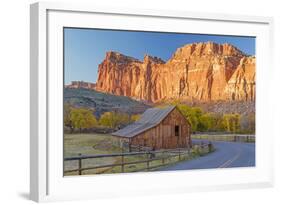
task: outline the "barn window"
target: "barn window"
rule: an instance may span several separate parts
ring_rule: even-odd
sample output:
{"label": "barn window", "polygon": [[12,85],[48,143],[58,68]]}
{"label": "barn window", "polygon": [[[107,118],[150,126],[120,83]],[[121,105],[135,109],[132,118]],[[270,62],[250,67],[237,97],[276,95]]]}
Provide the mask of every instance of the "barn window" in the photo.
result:
{"label": "barn window", "polygon": [[177,124],[175,127],[175,136],[179,136],[179,126]]}

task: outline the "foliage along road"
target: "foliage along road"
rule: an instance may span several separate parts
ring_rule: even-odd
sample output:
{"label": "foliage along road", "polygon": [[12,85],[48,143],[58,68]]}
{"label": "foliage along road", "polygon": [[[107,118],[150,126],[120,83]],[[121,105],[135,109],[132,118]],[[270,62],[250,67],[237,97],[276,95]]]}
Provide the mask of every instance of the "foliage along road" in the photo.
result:
{"label": "foliage along road", "polygon": [[[217,168],[241,167],[250,167],[255,166],[255,143],[230,142],[222,141],[212,141],[213,144],[216,150],[213,152],[204,156],[188,161],[183,161],[171,166],[161,169],[161,171],[176,170],[202,169]],[[196,142],[201,142],[198,140],[193,140]],[[205,140],[200,140],[203,141]]]}

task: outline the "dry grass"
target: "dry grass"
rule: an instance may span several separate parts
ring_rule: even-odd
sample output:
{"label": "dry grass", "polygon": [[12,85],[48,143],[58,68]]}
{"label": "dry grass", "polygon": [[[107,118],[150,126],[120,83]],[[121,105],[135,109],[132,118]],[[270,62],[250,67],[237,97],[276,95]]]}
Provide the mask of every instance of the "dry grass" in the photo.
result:
{"label": "dry grass", "polygon": [[[116,153],[122,153],[122,149],[120,148],[118,139],[108,134],[64,134],[64,157],[70,157],[82,155],[111,154]],[[82,166],[83,168],[96,166],[103,165],[121,163],[121,157],[105,157],[107,158],[87,159],[82,160]],[[114,166],[116,167],[93,169],[83,171],[82,175],[87,175],[105,173],[121,173],[121,166]],[[127,165],[124,166],[124,172],[134,172],[139,170],[146,171],[147,163],[142,163]],[[147,155],[140,155],[136,156],[124,156],[124,162],[133,162],[147,159]],[[78,161],[64,161],[64,169],[67,170],[78,169]],[[201,156],[194,149],[190,155],[182,155],[180,160],[189,160],[196,157]],[[177,163],[180,159],[177,155],[165,160],[165,166]],[[157,160],[150,162],[149,167],[162,166],[162,160]],[[78,175],[78,172],[68,172],[64,175]],[[154,157],[162,157],[168,154],[160,153]]]}

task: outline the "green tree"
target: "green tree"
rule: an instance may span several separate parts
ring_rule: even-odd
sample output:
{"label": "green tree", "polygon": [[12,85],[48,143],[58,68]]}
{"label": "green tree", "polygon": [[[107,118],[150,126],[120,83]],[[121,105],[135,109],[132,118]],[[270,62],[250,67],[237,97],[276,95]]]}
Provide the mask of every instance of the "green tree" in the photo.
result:
{"label": "green tree", "polygon": [[81,133],[82,129],[91,128],[97,125],[97,121],[94,115],[93,116],[93,111],[88,109],[82,108],[72,108],[71,111],[70,117],[73,127],[80,130]]}
{"label": "green tree", "polygon": [[[254,132],[255,128],[255,117],[254,115],[250,115],[245,118],[245,120],[243,117],[243,122],[242,124],[241,117],[239,114],[227,114],[221,115],[223,114],[213,113],[203,112],[203,110],[199,107],[191,107],[185,104],[182,104],[178,101],[176,100],[170,104],[174,105],[178,106],[177,107],[189,122],[190,122],[192,131],[221,131],[236,132],[240,132],[241,130],[241,125],[243,125],[243,129],[247,128],[248,133],[251,129],[251,132]],[[161,108],[164,105],[159,105],[157,106]]]}
{"label": "green tree", "polygon": [[203,112],[202,112],[201,108],[197,107],[192,108],[184,104],[178,104],[177,107],[190,123],[191,125],[192,131],[197,131],[197,127],[199,122],[199,119]]}
{"label": "green tree", "polygon": [[208,131],[213,130],[215,122],[215,121],[214,117],[212,113],[206,113],[199,116],[199,122],[197,128],[200,131]]}
{"label": "green tree", "polygon": [[191,112],[198,118],[200,118],[202,116],[203,112],[201,108],[199,107],[193,107],[192,109],[191,107]]}
{"label": "green tree", "polygon": [[213,125],[211,129],[211,130],[216,131],[223,131],[225,130],[223,124],[223,116],[221,114],[213,113],[212,112],[213,121]]}

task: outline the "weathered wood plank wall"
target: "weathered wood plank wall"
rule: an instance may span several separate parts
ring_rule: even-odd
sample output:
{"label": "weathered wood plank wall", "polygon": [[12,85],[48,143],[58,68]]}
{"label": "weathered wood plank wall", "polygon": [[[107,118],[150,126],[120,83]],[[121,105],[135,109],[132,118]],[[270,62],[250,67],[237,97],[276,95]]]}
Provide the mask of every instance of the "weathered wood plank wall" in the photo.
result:
{"label": "weathered wood plank wall", "polygon": [[[148,130],[136,136],[131,139],[131,144],[135,145],[139,145],[153,147],[156,149],[160,149],[165,148],[163,149],[182,147],[187,147],[191,142],[190,133],[190,129],[191,129],[189,124],[183,115],[176,109],[174,109],[160,124],[155,127]],[[179,126],[179,134],[177,137],[175,134],[175,126]]]}

